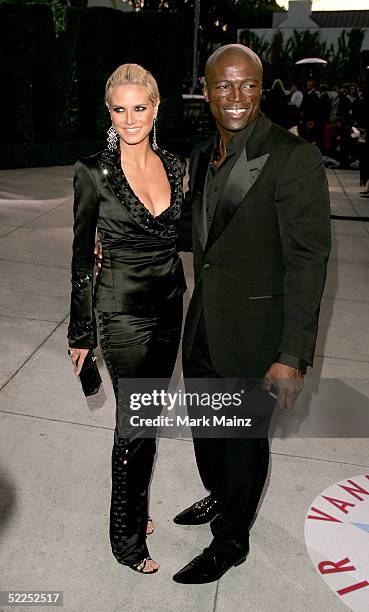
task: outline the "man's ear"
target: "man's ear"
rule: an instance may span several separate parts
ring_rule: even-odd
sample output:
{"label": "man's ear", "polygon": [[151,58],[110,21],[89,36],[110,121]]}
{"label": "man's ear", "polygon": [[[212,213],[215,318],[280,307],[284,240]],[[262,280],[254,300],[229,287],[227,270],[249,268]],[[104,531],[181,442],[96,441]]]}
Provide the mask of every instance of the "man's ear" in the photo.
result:
{"label": "man's ear", "polygon": [[204,93],[204,97],[206,102],[209,102],[209,99],[207,87],[206,83],[205,82],[203,91]]}

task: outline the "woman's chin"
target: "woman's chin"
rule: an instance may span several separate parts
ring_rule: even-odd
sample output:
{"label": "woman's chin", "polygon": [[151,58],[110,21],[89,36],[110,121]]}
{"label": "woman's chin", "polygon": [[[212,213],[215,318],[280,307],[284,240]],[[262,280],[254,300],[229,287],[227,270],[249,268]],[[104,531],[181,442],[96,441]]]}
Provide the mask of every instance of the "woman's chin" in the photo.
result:
{"label": "woman's chin", "polygon": [[148,140],[149,134],[143,134],[142,132],[138,132],[134,134],[129,134],[125,133],[120,135],[121,140],[125,145],[134,146],[132,145],[137,145],[141,143],[146,140]]}

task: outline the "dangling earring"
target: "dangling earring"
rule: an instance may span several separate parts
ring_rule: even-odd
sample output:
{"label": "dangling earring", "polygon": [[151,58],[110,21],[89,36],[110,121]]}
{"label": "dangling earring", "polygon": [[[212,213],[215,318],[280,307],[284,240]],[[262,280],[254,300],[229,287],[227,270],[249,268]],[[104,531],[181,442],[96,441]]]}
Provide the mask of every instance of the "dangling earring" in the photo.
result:
{"label": "dangling earring", "polygon": [[153,131],[152,144],[152,148],[155,150],[159,149],[158,148],[157,140],[156,123],[157,119],[155,118],[154,117],[153,126]]}
{"label": "dangling earring", "polygon": [[107,138],[108,148],[111,152],[117,149],[117,143],[119,139],[119,137],[113,125],[111,125],[111,126],[107,131],[108,136]]}

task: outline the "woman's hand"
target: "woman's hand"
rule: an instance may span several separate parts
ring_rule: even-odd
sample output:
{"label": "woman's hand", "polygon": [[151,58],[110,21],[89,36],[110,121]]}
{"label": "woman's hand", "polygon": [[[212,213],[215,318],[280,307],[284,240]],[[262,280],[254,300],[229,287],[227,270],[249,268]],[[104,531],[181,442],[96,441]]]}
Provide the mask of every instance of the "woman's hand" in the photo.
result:
{"label": "woman's hand", "polygon": [[89,349],[81,348],[72,348],[70,347],[68,352],[74,365],[75,367],[76,365],[75,374],[79,375],[83,365],[83,363],[89,351]]}
{"label": "woman's hand", "polygon": [[97,277],[100,272],[102,263],[103,250],[102,252],[102,245],[101,241],[97,238],[95,245],[94,252],[95,258],[96,274]]}

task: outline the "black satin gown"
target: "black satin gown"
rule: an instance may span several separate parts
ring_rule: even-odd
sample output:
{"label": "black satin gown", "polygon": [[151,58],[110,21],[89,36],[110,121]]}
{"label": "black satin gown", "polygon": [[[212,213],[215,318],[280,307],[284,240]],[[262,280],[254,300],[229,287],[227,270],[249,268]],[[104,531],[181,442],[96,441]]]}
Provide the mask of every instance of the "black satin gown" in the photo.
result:
{"label": "black satin gown", "polygon": [[[129,439],[121,424],[121,405],[118,401],[118,382],[120,378],[171,378],[179,346],[182,322],[182,297],[186,287],[182,264],[176,249],[176,240],[182,200],[182,185],[184,166],[175,156],[159,149],[157,153],[162,160],[171,188],[170,207],[154,218],[133,192],[121,168],[119,150],[112,152],[107,150],[77,163],[74,181],[75,192],[74,211],[75,217],[72,268],[72,288],[71,313],[68,337],[70,346],[81,348],[93,348],[97,343],[94,305],[98,313],[98,325],[101,350],[113,384],[116,401],[116,423],[112,456],[112,490],[110,516],[110,539],[113,553],[120,563],[131,565],[139,562],[149,555],[146,543],[146,528],[148,513],[148,490],[156,448],[155,439]],[[94,247],[96,228],[103,247],[102,267],[94,288],[93,284]]]}

